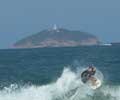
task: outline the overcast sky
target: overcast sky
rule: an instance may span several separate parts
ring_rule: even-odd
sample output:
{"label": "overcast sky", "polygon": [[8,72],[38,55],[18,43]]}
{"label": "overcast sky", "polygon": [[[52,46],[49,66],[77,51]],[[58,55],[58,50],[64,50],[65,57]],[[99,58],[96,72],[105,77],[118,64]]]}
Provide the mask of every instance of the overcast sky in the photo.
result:
{"label": "overcast sky", "polygon": [[115,42],[120,41],[120,0],[0,0],[0,48],[9,48],[16,41],[24,37],[35,33],[48,28],[52,28],[53,25],[56,24],[60,27],[61,27],[73,30],[80,30],[84,31],[89,32],[99,37],[101,41],[108,42]]}

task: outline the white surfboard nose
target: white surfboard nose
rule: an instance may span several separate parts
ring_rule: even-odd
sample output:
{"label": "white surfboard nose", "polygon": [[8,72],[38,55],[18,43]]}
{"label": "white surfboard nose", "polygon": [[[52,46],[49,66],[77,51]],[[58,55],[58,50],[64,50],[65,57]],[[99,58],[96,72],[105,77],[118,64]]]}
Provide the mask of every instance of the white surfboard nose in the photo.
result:
{"label": "white surfboard nose", "polygon": [[89,84],[90,88],[95,89],[99,88],[102,84],[102,82],[98,79],[97,78],[94,84],[91,83],[93,82],[89,82]]}

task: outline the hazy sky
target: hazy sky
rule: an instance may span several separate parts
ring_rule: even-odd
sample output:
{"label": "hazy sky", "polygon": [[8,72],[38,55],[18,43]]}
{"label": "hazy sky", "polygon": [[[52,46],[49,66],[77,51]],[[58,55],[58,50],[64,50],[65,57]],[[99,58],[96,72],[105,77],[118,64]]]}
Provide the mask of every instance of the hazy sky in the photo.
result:
{"label": "hazy sky", "polygon": [[80,30],[92,33],[99,37],[101,41],[107,42],[114,41],[120,41],[120,0],[0,0],[0,48],[6,48],[11,47],[11,46],[15,41],[20,39],[31,34],[33,34],[47,28],[52,28],[52,24],[56,24],[60,27],[61,27],[73,30]]}

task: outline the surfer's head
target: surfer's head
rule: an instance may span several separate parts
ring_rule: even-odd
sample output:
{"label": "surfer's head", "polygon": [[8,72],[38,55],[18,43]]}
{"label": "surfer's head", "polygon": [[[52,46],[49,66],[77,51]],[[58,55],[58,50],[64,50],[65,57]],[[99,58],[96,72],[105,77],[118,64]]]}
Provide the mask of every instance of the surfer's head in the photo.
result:
{"label": "surfer's head", "polygon": [[89,65],[88,71],[96,71],[96,69],[92,64],[90,67]]}
{"label": "surfer's head", "polygon": [[89,66],[88,71],[90,71],[91,73],[92,70],[91,66],[90,68]]}

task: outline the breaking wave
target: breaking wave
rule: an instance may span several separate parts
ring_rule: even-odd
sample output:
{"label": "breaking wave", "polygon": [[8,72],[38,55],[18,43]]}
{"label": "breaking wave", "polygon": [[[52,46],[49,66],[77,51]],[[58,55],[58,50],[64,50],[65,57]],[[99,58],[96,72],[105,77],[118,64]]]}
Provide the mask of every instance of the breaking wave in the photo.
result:
{"label": "breaking wave", "polygon": [[[120,100],[120,86],[112,86],[104,85],[104,81],[103,84],[100,88],[99,88],[95,90],[90,89],[90,88],[82,83],[80,77],[80,72],[83,70],[79,70],[76,72],[71,71],[69,68],[65,68],[62,73],[61,77],[58,78],[56,82],[51,83],[47,85],[37,86],[32,85],[28,86],[24,86],[18,87],[18,85],[14,84],[12,84],[9,88],[5,87],[4,89],[0,91],[0,100]],[[99,70],[97,77],[98,77],[102,80],[103,80],[103,76]]]}

